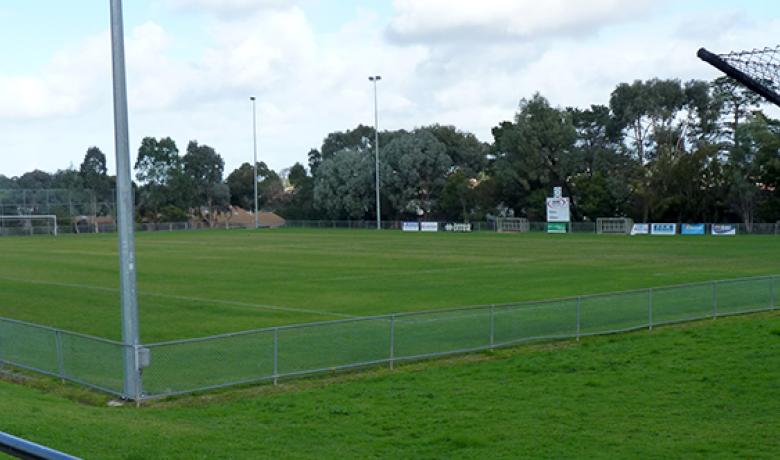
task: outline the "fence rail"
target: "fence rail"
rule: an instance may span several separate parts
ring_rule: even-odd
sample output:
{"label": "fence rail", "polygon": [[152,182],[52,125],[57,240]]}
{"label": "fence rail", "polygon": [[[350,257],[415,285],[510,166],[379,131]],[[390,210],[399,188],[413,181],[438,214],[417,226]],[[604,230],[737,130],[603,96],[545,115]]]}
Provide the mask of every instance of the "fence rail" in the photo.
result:
{"label": "fence rail", "polygon": [[20,459],[31,460],[79,460],[78,458],[36,443],[31,442],[4,432],[0,432],[0,452]]}
{"label": "fence rail", "polygon": [[[774,275],[589,295],[550,300],[393,314],[268,328],[198,338],[145,344],[151,354],[151,364],[143,372],[143,399],[155,398],[244,384],[381,364],[393,366],[398,362],[491,349],[530,341],[572,338],[627,331],[686,321],[776,309],[779,276]],[[122,397],[123,345],[118,342],[0,317],[0,362],[75,382]]]}

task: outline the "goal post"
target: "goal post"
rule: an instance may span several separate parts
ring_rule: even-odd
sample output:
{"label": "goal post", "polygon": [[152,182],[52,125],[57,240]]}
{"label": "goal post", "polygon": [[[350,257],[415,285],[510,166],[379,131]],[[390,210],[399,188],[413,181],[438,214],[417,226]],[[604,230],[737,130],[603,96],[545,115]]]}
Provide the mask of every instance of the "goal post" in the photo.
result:
{"label": "goal post", "polygon": [[58,232],[57,215],[0,215],[0,236],[47,234],[57,236]]}
{"label": "goal post", "polygon": [[530,231],[530,225],[527,218],[504,217],[506,218],[496,218],[496,232],[520,232],[522,233]]}
{"label": "goal post", "polygon": [[633,224],[633,220],[629,218],[616,218],[597,218],[596,225],[596,232],[599,234],[630,234]]}

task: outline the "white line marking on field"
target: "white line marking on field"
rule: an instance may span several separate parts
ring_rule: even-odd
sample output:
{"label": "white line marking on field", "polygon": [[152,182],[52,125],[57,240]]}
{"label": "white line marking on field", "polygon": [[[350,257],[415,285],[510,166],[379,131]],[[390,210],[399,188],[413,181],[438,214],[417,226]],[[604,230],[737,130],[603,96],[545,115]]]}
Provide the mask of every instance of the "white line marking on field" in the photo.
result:
{"label": "white line marking on field", "polygon": [[[291,307],[286,307],[271,305],[225,300],[201,298],[199,297],[175,295],[144,291],[137,291],[140,296],[154,297],[208,303],[254,308],[261,309],[299,313],[314,314],[346,318],[356,318],[357,316],[334,312]],[[0,276],[0,280],[39,285],[46,285],[107,292],[118,293],[120,289],[85,284],[23,279],[5,276]]]}

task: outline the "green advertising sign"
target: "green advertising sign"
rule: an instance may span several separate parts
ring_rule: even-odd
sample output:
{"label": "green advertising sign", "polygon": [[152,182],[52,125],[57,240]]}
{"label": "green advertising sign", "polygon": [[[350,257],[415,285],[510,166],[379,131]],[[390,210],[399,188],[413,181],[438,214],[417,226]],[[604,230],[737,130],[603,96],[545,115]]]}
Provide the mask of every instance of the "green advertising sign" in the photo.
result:
{"label": "green advertising sign", "polygon": [[560,222],[562,223],[548,223],[547,226],[547,233],[567,233],[567,226],[568,224],[564,222]]}

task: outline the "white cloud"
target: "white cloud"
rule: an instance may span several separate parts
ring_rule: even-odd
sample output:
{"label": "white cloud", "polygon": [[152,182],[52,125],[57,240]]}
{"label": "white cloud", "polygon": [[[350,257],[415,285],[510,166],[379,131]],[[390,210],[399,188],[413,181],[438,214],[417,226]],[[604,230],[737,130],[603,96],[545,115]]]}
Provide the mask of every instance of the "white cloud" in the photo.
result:
{"label": "white cloud", "polygon": [[[399,2],[390,29],[403,32],[404,43],[387,39],[387,19],[365,8],[335,31],[317,32],[304,8],[283,2],[192,0],[165,0],[178,7],[203,8],[210,15],[198,32],[208,47],[194,48],[171,30],[202,26],[202,21],[181,22],[169,29],[166,22],[147,22],[128,30],[127,45],[130,122],[133,151],[144,136],[172,136],[183,150],[190,138],[214,146],[225,159],[228,172],[251,158],[251,126],[250,95],[257,96],[261,159],[277,170],[306,159],[305,154],[330,132],[373,123],[373,93],[367,75],[382,74],[379,86],[380,128],[407,129],[431,123],[452,124],[490,141],[490,128],[513,116],[519,99],[539,91],[554,104],[564,106],[606,103],[617,82],[653,78],[712,78],[718,73],[694,57],[696,49],[703,44],[718,52],[760,46],[780,25],[776,18],[753,22],[744,20],[724,29],[691,28],[692,14],[643,16],[641,21],[618,23],[637,11],[651,11],[645,2],[631,4],[608,0],[589,0],[577,3],[558,0],[537,5],[529,1],[448,2],[437,16],[434,3]],[[0,76],[0,136],[9,140],[12,150],[28,153],[3,160],[2,174],[18,174],[31,167],[32,158],[40,159],[36,167],[51,170],[79,163],[87,146],[97,144],[112,158],[110,55],[108,31],[63,48],[37,73]],[[587,36],[580,32],[600,26],[599,33]],[[243,8],[243,14],[225,14]],[[706,20],[720,21],[715,13]]]}
{"label": "white cloud", "polygon": [[571,35],[595,30],[605,25],[627,19],[635,18],[659,3],[648,0],[635,0],[628,2],[621,0],[493,0],[480,2],[469,0],[394,0],[396,13],[389,28],[390,37],[406,43],[464,42],[506,40],[524,40],[546,35]]}
{"label": "white cloud", "polygon": [[[67,47],[59,52],[35,75],[0,75],[0,119],[31,119],[61,116],[70,116],[78,113],[101,96],[95,85],[96,81],[109,64],[108,45],[99,37],[90,37],[83,40],[76,45]],[[104,65],[99,65],[102,60]]]}

